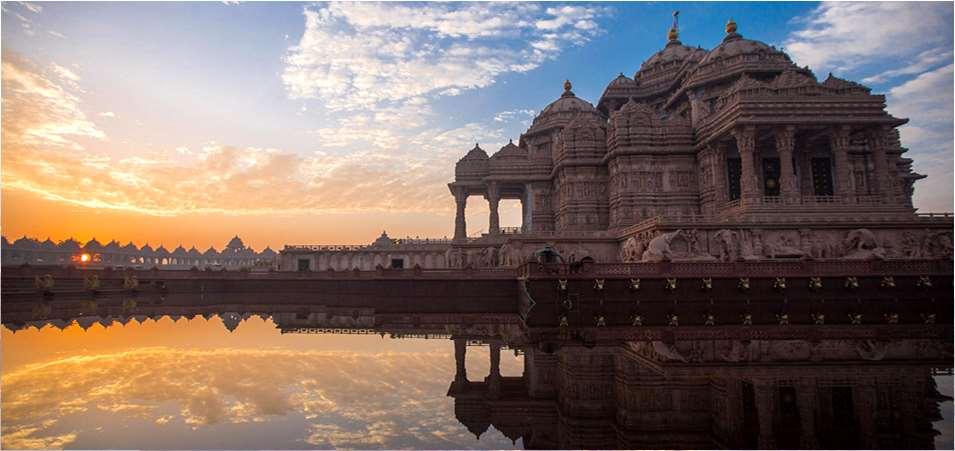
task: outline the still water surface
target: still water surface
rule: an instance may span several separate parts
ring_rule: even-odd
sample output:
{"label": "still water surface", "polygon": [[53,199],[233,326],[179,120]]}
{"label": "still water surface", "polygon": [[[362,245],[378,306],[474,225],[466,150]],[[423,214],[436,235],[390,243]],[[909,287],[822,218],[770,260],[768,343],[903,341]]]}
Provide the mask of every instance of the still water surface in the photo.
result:
{"label": "still water surface", "polygon": [[[453,399],[446,395],[456,370],[451,340],[393,339],[376,335],[315,335],[281,334],[271,322],[254,316],[229,333],[218,318],[173,321],[167,317],[160,320],[109,326],[94,325],[85,331],[74,323],[62,331],[49,325],[41,330],[3,331],[2,440],[3,448],[276,448],[499,448],[522,447],[491,427],[478,439],[455,419]],[[468,369],[475,374],[487,374],[489,361],[486,347],[468,349]],[[523,358],[504,351],[501,358],[502,375],[520,375]]]}
{"label": "still water surface", "polygon": [[[332,335],[280,334],[271,320],[255,317],[243,321],[235,331],[228,332],[218,317],[173,320],[165,318],[105,327],[97,323],[85,330],[75,323],[62,330],[49,325],[40,330],[2,331],[2,447],[7,448],[241,448],[522,448],[520,437],[513,441],[491,426],[477,438],[455,415],[454,399],[446,395],[455,375],[454,342],[443,339],[394,339],[377,335]],[[467,367],[471,380],[480,380],[490,370],[487,346],[468,348]],[[933,424],[941,434],[934,442],[938,449],[952,449],[952,401],[940,405],[944,419]],[[520,376],[523,370],[523,357],[506,350],[501,355],[502,376]],[[952,377],[936,377],[940,393],[952,396]]]}

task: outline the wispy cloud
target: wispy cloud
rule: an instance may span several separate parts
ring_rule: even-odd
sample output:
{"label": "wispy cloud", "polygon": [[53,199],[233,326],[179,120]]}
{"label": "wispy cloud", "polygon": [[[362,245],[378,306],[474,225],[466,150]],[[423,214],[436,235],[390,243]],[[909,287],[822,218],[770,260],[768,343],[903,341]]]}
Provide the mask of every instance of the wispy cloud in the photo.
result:
{"label": "wispy cloud", "polygon": [[26,2],[18,2],[20,3],[28,10],[33,13],[38,14],[42,12],[43,8],[43,7],[37,4]]}
{"label": "wispy cloud", "polygon": [[534,4],[479,3],[465,4],[433,4],[410,6],[399,4],[333,3],[317,7],[305,7],[305,30],[299,43],[289,49],[282,78],[291,98],[318,98],[330,110],[364,109],[422,96],[454,95],[464,90],[490,86],[501,74],[528,71],[555,57],[568,46],[583,44],[599,32],[595,18],[604,13],[602,8],[591,6],[544,7]]}
{"label": "wispy cloud", "polygon": [[941,48],[933,48],[922,52],[907,62],[905,66],[889,69],[876,75],[865,78],[861,81],[865,83],[881,83],[902,76],[921,74],[922,73],[933,69],[941,65],[950,64],[953,59],[953,52],[951,48],[939,47]]}
{"label": "wispy cloud", "polygon": [[910,123],[900,129],[903,145],[913,150],[904,156],[914,159],[914,169],[929,177],[916,183],[915,204],[926,211],[952,211],[953,201],[953,155],[955,155],[955,132],[953,132],[953,82],[955,75],[952,63],[938,69],[924,73],[913,79],[891,89],[887,97],[888,109],[893,115],[910,118]]}
{"label": "wispy cloud", "polygon": [[[2,123],[4,148],[9,150],[3,154],[11,153],[14,147],[21,145],[68,148],[81,151],[83,147],[76,138],[106,139],[106,135],[92,122],[86,116],[80,108],[80,99],[68,88],[43,74],[36,66],[21,56],[11,52],[4,52],[2,63],[2,84],[4,92],[3,110],[4,114]],[[76,74],[61,66],[53,64],[51,72],[67,84],[74,83],[80,79]]]}
{"label": "wispy cloud", "polygon": [[[80,100],[67,85],[80,78],[62,74],[58,77],[46,77],[37,66],[11,54],[3,60],[4,113],[3,124],[3,188],[24,190],[52,200],[94,208],[116,209],[150,215],[168,216],[198,213],[253,214],[361,211],[446,212],[449,198],[445,185],[452,176],[453,163],[476,139],[487,144],[506,141],[500,129],[490,125],[491,121],[469,123],[449,128],[428,127],[433,112],[413,97],[401,106],[346,115],[339,123],[313,131],[319,151],[299,153],[278,149],[208,143],[197,150],[184,147],[138,152],[135,157],[119,156],[92,145],[87,149],[79,138],[101,142],[106,136],[82,111]],[[116,113],[102,112],[96,117],[113,118]],[[56,150],[85,150],[83,153]]]}
{"label": "wispy cloud", "polygon": [[801,18],[797,23],[802,25],[800,29],[790,35],[784,42],[785,48],[799,65],[808,65],[818,73],[849,71],[870,62],[875,58],[898,57],[906,58],[928,47],[936,47],[943,43],[950,48],[951,26],[951,5],[942,3],[866,2],[826,2],[817,7],[808,17]]}

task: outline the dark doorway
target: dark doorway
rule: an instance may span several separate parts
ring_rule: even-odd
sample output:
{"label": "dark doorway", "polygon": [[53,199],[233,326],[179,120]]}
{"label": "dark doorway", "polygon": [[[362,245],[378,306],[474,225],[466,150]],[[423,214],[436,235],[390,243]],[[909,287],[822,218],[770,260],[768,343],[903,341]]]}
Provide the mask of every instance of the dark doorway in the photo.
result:
{"label": "dark doorway", "polygon": [[400,269],[404,268],[404,260],[402,259],[391,259],[391,268],[396,269]]}
{"label": "dark doorway", "polygon": [[729,200],[738,200],[741,196],[740,178],[741,176],[741,160],[738,158],[727,159],[727,169],[729,196]]}
{"label": "dark doorway", "polygon": [[297,267],[298,271],[303,272],[311,271],[310,270],[310,260],[308,259],[298,259],[297,262]]}
{"label": "dark doorway", "polygon": [[811,164],[814,195],[819,196],[829,196],[833,195],[833,186],[831,158],[811,158]]}
{"label": "dark doorway", "polygon": [[764,196],[780,196],[780,191],[779,181],[780,173],[780,160],[777,158],[764,158],[762,161],[763,170],[764,192]]}
{"label": "dark doorway", "polygon": [[820,443],[821,447],[832,449],[859,449],[859,433],[854,403],[852,387],[842,386],[844,387],[832,387],[831,392],[831,416],[830,420],[831,432],[824,435],[824,443]]}
{"label": "dark doorway", "polygon": [[757,408],[755,400],[755,393],[754,386],[748,382],[741,382],[742,412],[742,427],[740,433],[740,448],[745,449],[756,449],[758,446],[758,441],[759,427],[757,415]]}
{"label": "dark doorway", "polygon": [[777,410],[775,418],[774,432],[776,439],[775,447],[782,449],[796,449],[800,447],[800,438],[801,426],[798,408],[795,388],[783,386],[778,388],[777,399]]}

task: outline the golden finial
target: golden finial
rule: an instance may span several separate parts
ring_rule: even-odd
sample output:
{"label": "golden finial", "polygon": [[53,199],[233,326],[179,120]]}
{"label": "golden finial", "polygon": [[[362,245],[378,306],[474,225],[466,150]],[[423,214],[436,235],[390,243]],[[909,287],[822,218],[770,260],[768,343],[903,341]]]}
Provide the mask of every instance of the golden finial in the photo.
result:
{"label": "golden finial", "polygon": [[735,21],[731,18],[730,18],[726,25],[725,29],[727,34],[732,34],[737,32],[737,25]]}
{"label": "golden finial", "polygon": [[678,40],[679,36],[678,25],[678,19],[679,11],[673,11],[673,20],[672,25],[668,33],[668,41],[674,41]]}
{"label": "golden finial", "polygon": [[572,87],[572,85],[570,81],[566,79],[563,86],[565,90],[565,92],[570,92]]}

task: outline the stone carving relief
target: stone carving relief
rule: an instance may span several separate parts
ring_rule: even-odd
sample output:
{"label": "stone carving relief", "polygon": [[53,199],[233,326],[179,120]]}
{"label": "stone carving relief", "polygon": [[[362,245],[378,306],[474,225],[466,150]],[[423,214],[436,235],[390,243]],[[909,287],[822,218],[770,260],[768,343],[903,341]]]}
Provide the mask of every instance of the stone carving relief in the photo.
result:
{"label": "stone carving relief", "polygon": [[678,230],[673,232],[663,233],[651,239],[643,251],[641,261],[646,262],[679,261],[712,261],[716,259],[701,248],[706,241],[705,234],[701,240],[701,233],[695,230],[688,231]]}
{"label": "stone carving relief", "polygon": [[644,243],[635,237],[629,237],[620,248],[620,259],[624,262],[636,262],[641,261],[643,253],[645,249]]}
{"label": "stone carving relief", "polygon": [[861,228],[848,232],[843,242],[843,246],[846,252],[843,258],[854,260],[886,259],[885,248],[880,246],[879,242],[875,235],[868,229]]}
{"label": "stone carving relief", "polygon": [[726,229],[722,229],[714,233],[713,240],[717,245],[719,255],[718,260],[725,262],[737,261],[739,258],[739,234],[734,231]]}
{"label": "stone carving relief", "polygon": [[712,362],[727,362],[731,363],[752,362],[855,361],[862,360],[878,361],[885,360],[907,360],[915,358],[952,358],[952,344],[940,344],[937,340],[910,339],[885,342],[867,339],[863,340],[825,339],[816,341],[802,340],[683,340],[672,343],[657,341],[644,341],[627,343],[631,350],[646,358],[660,362],[703,363]]}
{"label": "stone carving relief", "polygon": [[772,237],[768,238],[764,248],[765,256],[772,258],[802,258],[806,256],[806,253],[798,247],[798,241],[787,233],[779,233]]}

